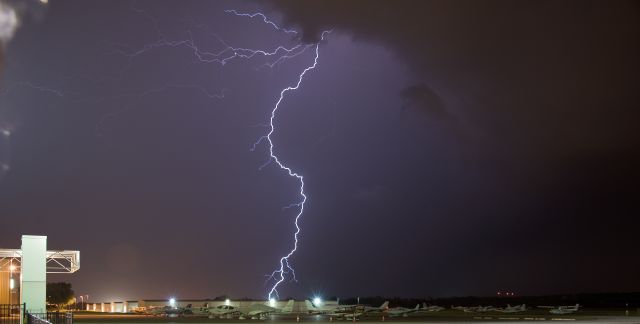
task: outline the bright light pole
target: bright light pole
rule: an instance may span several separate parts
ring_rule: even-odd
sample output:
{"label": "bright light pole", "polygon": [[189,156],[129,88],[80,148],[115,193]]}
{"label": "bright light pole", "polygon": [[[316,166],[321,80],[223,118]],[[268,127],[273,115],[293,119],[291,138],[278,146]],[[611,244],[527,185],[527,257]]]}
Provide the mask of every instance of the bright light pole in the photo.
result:
{"label": "bright light pole", "polygon": [[13,302],[13,296],[15,293],[15,282],[13,277],[13,273],[16,269],[16,266],[13,265],[13,260],[11,260],[10,269],[10,277],[9,286],[10,290],[9,303],[12,304]]}

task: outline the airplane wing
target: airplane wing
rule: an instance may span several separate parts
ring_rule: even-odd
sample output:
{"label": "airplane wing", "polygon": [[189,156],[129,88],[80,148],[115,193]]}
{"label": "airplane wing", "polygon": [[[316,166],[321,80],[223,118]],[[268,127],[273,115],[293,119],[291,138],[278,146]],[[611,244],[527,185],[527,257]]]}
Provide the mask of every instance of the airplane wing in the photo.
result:
{"label": "airplane wing", "polygon": [[259,304],[255,304],[250,306],[246,309],[240,311],[244,314],[244,315],[252,317],[261,317],[278,311],[278,309],[268,306]]}

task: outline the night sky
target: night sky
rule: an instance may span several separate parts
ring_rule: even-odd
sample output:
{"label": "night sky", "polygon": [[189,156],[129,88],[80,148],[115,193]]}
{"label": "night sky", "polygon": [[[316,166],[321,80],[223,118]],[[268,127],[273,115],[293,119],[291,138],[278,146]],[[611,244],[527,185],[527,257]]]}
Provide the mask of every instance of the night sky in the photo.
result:
{"label": "night sky", "polygon": [[[301,72],[314,61],[314,48],[323,30],[333,30],[319,46],[318,66],[306,74],[299,90],[287,92],[275,118],[275,153],[287,165],[304,176],[308,199],[302,219],[299,249],[291,259],[299,282],[285,282],[279,290],[281,297],[390,295],[413,296],[491,295],[504,288],[522,294],[640,291],[640,189],[640,1],[262,1],[258,2],[200,1],[110,1],[52,0],[47,3],[1,0],[18,11],[22,23],[12,39],[5,41],[0,89],[0,127],[11,135],[0,134],[0,183],[0,248],[19,248],[21,234],[47,235],[50,249],[80,249],[82,266],[77,274],[52,276],[48,279],[70,281],[75,291],[96,301],[151,298],[265,297],[270,287],[265,278],[292,246],[296,208],[282,208],[299,200],[298,183],[272,163],[261,169],[270,154],[264,140],[252,151],[253,144],[269,130],[265,126],[282,89],[295,84]],[[225,63],[205,62],[196,54],[220,52],[228,46],[268,50],[309,44],[308,50],[270,66],[278,57],[233,58]],[[297,30],[297,34],[281,32],[261,19],[237,16],[224,9],[248,13],[263,12],[278,25]]]}

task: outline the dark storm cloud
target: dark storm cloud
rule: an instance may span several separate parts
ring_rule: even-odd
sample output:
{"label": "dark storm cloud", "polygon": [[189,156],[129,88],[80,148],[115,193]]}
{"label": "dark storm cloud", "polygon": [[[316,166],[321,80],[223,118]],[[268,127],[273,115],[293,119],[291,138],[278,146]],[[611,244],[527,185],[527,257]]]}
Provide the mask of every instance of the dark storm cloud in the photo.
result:
{"label": "dark storm cloud", "polygon": [[367,41],[381,44],[392,50],[424,84],[438,83],[438,88],[447,90],[448,97],[437,96],[431,88],[415,87],[407,89],[400,94],[435,115],[443,115],[442,102],[457,101],[452,108],[483,140],[481,144],[491,151],[502,150],[510,162],[530,169],[562,165],[564,160],[583,155],[614,155],[631,150],[635,152],[640,145],[640,131],[634,121],[639,119],[640,85],[638,78],[640,67],[640,44],[637,40],[640,28],[640,9],[637,1],[410,1],[273,1],[273,8],[283,13],[286,24],[302,28],[304,40],[313,41],[322,29],[332,28],[352,34],[356,41]]}
{"label": "dark storm cloud", "polygon": [[[640,117],[640,41],[640,3],[635,1],[295,1],[284,0],[270,3],[272,9],[284,14],[286,25],[301,28],[304,41],[316,41],[321,30],[329,28],[352,35],[354,41],[378,44],[392,51],[406,66],[418,81],[418,85],[405,88],[400,94],[409,106],[419,107],[433,119],[457,117],[461,124],[448,130],[451,138],[460,132],[467,134],[464,141],[453,141],[445,135],[437,138],[444,145],[461,154],[443,159],[454,165],[452,173],[463,176],[469,189],[455,188],[454,192],[482,192],[491,187],[491,194],[483,194],[485,201],[477,202],[472,196],[461,198],[460,203],[475,206],[473,214],[484,223],[484,243],[492,235],[499,245],[516,245],[515,250],[495,253],[516,260],[516,253],[542,254],[546,248],[535,244],[537,235],[550,237],[555,248],[581,247],[575,252],[575,260],[584,260],[616,246],[631,254],[628,239],[640,244],[630,229],[615,225],[625,223],[638,225],[635,184],[640,180],[640,129],[636,126]],[[640,284],[628,271],[623,276],[630,286],[638,288]],[[425,119],[420,127],[433,130],[434,124]],[[451,174],[441,185],[448,186],[454,181]],[[561,236],[575,227],[580,233]],[[416,182],[436,180],[421,176]],[[424,146],[425,151],[433,150],[432,143]],[[638,262],[632,261],[631,268],[638,269]],[[457,209],[453,205],[444,208],[450,211]],[[500,220],[491,226],[497,214]],[[436,84],[438,90],[425,86]],[[425,131],[424,137],[434,134]],[[539,234],[531,234],[534,227]]]}
{"label": "dark storm cloud", "polygon": [[[350,33],[358,40],[381,43],[394,51],[420,79],[437,80],[466,101],[462,106],[464,116],[489,133],[496,129],[513,130],[529,144],[575,146],[575,141],[609,142],[619,140],[628,145],[637,143],[638,136],[628,137],[629,133],[638,134],[631,117],[638,117],[638,111],[632,107],[638,102],[638,84],[637,80],[639,45],[637,41],[640,10],[636,1],[597,1],[593,2],[551,1],[310,1],[302,2],[285,0],[273,2],[274,8],[284,13],[286,22],[303,30],[303,40],[315,41],[321,30],[331,28]],[[573,136],[554,136],[565,132],[567,127],[573,128]],[[608,132],[594,134],[593,128],[608,127]],[[541,143],[538,133],[542,127],[548,133]]]}
{"label": "dark storm cloud", "polygon": [[437,121],[450,121],[455,120],[455,117],[446,110],[445,104],[442,99],[433,89],[422,83],[420,84],[407,87],[400,92],[400,96],[406,100],[403,108],[411,108],[418,109],[427,114],[431,118]]}

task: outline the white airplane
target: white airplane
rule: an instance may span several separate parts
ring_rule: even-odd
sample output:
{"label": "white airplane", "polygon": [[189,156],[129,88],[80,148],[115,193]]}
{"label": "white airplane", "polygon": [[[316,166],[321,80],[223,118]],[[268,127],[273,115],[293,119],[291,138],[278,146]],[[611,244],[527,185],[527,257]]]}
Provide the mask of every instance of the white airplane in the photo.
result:
{"label": "white airplane", "polygon": [[383,312],[389,309],[388,304],[389,306],[389,302],[387,301],[385,301],[381,306],[377,307],[368,306],[364,306],[364,312]]}
{"label": "white airplane", "polygon": [[469,313],[482,312],[486,312],[498,310],[492,306],[480,306],[474,307],[456,306],[452,306],[451,309],[461,310],[461,311]]}
{"label": "white airplane", "polygon": [[289,300],[283,308],[278,308],[270,306],[268,305],[272,302],[268,301],[263,304],[253,304],[246,307],[242,307],[227,305],[220,305],[214,308],[209,308],[210,318],[220,317],[221,318],[231,318],[236,316],[240,319],[250,318],[253,319],[264,319],[267,315],[275,313],[292,313],[293,311],[294,300]]}
{"label": "white airplane", "polygon": [[400,316],[407,317],[409,313],[417,312],[420,308],[420,304],[417,304],[415,308],[411,309],[410,308],[400,307],[390,308],[386,310],[386,314],[387,314],[391,317],[396,317]]}
{"label": "white airplane", "polygon": [[523,312],[527,310],[526,305],[524,304],[520,305],[513,306],[507,305],[507,307],[501,310],[497,310],[504,313],[514,313]]}
{"label": "white airplane", "polygon": [[238,316],[242,315],[241,314],[239,307],[235,306],[227,305],[217,305],[219,306],[209,308],[208,311],[210,319],[211,318],[219,317],[220,318]]}
{"label": "white airplane", "polygon": [[498,309],[492,306],[479,306],[475,308],[476,313],[477,312],[484,312],[495,311]]}
{"label": "white airplane", "polygon": [[347,311],[342,311],[323,314],[328,316],[331,318],[343,319],[348,320],[355,320],[357,319],[365,313],[362,307],[357,307]]}
{"label": "white airplane", "polygon": [[362,305],[332,305],[320,306],[316,305],[309,300],[305,300],[305,304],[309,313],[314,314],[337,315],[348,313],[352,314],[355,313],[382,312],[388,309],[389,302],[385,301],[381,306],[377,307],[368,306]]}
{"label": "white airplane", "polygon": [[355,320],[361,316],[366,313],[379,312],[383,312],[387,310],[389,302],[385,301],[381,306],[377,307],[368,306],[362,305],[341,305],[331,306],[320,308],[315,305],[309,301],[304,301],[310,313],[315,314],[320,314],[328,316],[331,318],[343,319],[348,320]]}
{"label": "white airplane", "polygon": [[420,310],[420,312],[438,312],[444,310],[445,310],[445,308],[441,306],[433,305],[429,306],[428,307],[426,303],[423,303],[423,307]]}
{"label": "white airplane", "polygon": [[305,304],[308,313],[313,314],[327,314],[352,310],[355,308],[355,305],[344,305],[346,306],[340,305],[317,305],[309,300],[305,300]]}
{"label": "white airplane", "polygon": [[192,308],[192,304],[189,304],[185,307],[180,307],[170,306],[158,307],[150,309],[147,313],[156,316],[179,316],[190,313]]}
{"label": "white airplane", "polygon": [[579,310],[580,305],[578,304],[577,304],[573,306],[558,306],[560,307],[550,309],[550,313],[555,314],[568,314],[573,313]]}
{"label": "white airplane", "polygon": [[276,313],[282,314],[283,313],[292,313],[293,311],[294,300],[289,300],[286,305],[282,308],[271,307],[271,306],[266,305],[270,302],[266,302],[265,304],[254,304],[245,309],[242,309],[242,314],[239,319],[247,318],[256,319],[264,319],[268,315]]}
{"label": "white airplane", "polygon": [[192,307],[185,311],[185,314],[198,315],[202,316],[203,315],[208,315],[209,313],[209,308],[208,303],[206,303],[201,307]]}

